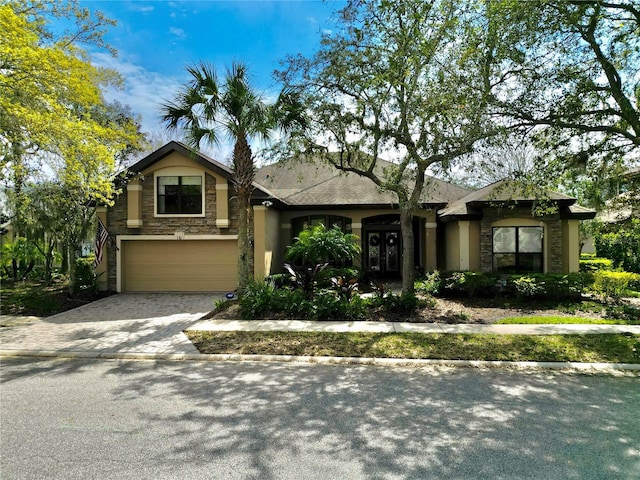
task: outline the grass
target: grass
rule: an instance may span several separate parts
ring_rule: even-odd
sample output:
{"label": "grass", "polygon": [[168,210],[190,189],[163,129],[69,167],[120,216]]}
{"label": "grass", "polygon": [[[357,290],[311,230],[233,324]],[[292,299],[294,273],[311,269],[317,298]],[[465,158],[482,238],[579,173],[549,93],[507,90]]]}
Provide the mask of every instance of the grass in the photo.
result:
{"label": "grass", "polygon": [[527,316],[525,317],[508,317],[498,320],[493,323],[500,324],[594,324],[617,325],[634,325],[640,323],[640,319],[633,320],[629,320],[602,318],[595,318],[559,316]]}
{"label": "grass", "polygon": [[272,332],[214,332],[186,331],[188,336],[201,353],[214,354],[264,354],[310,356],[367,357],[385,358],[416,359],[526,361],[573,362],[640,363],[640,336],[620,334],[572,335],[512,335],[456,334],[378,333]]}

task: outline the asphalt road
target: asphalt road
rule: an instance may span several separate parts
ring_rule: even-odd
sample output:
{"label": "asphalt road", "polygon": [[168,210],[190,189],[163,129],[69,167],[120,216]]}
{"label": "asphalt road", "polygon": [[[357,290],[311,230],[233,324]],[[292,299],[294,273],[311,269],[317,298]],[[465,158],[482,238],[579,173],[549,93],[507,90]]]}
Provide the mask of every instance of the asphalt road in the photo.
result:
{"label": "asphalt road", "polygon": [[520,372],[503,370],[398,368],[388,367],[261,363],[130,362],[73,360],[3,359],[0,368],[0,479],[22,479],[494,479],[640,479],[640,377],[631,375],[591,375],[560,372]]}

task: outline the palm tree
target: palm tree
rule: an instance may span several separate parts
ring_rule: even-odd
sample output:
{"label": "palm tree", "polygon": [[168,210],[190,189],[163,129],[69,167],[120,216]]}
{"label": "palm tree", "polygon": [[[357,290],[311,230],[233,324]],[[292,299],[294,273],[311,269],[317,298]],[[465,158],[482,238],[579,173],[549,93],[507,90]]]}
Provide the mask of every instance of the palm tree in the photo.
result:
{"label": "palm tree", "polygon": [[250,202],[255,171],[253,155],[249,141],[255,138],[266,140],[275,129],[287,133],[297,128],[304,129],[306,124],[298,94],[292,90],[283,90],[274,103],[269,104],[253,89],[249,81],[246,66],[236,62],[227,71],[221,83],[214,68],[207,64],[201,63],[187,68],[191,78],[177,94],[173,102],[165,103],[162,108],[162,119],[168,130],[173,131],[180,129],[185,132],[187,142],[197,150],[203,142],[216,145],[222,137],[233,138],[234,145],[232,161],[233,179],[239,206],[238,246],[239,252],[238,264],[239,294],[243,291],[251,275],[249,267],[252,262],[253,252],[249,243],[249,233],[251,214]]}

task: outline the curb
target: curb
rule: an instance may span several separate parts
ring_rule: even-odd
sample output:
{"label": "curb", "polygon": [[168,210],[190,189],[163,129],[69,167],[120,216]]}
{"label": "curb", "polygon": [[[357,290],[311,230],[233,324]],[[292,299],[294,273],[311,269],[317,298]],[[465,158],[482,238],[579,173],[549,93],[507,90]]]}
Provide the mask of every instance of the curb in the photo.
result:
{"label": "curb", "polygon": [[225,362],[272,362],[318,364],[397,366],[413,366],[417,367],[436,366],[486,368],[544,369],[557,370],[574,370],[600,372],[629,371],[640,371],[640,364],[565,362],[546,362],[524,361],[517,362],[503,361],[412,359],[348,357],[273,355],[215,354],[180,354],[93,352],[56,351],[34,350],[0,350],[0,357],[23,357],[85,359],[134,360]]}

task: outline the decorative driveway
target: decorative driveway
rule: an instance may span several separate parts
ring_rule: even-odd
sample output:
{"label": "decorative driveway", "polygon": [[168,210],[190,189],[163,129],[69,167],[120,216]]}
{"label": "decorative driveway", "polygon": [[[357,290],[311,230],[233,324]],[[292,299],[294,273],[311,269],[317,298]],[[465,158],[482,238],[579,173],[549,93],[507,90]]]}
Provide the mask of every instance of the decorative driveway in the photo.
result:
{"label": "decorative driveway", "polygon": [[4,351],[14,350],[29,351],[57,351],[103,353],[196,354],[197,350],[182,332],[213,309],[215,300],[224,298],[222,294],[202,294],[156,293],[150,294],[119,294],[110,296],[63,313],[39,319],[31,323],[0,328],[0,348]]}

